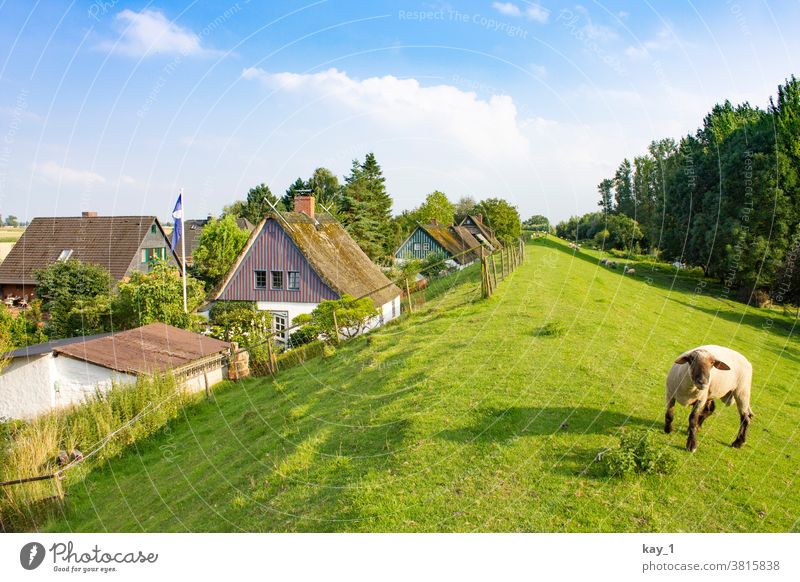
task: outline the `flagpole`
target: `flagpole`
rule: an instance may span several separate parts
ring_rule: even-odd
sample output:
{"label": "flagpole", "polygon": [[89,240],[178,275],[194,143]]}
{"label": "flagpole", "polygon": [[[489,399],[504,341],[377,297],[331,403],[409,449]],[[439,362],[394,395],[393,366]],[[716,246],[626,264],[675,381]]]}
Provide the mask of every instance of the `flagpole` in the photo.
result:
{"label": "flagpole", "polygon": [[185,246],[185,218],[186,214],[185,209],[185,201],[183,198],[183,188],[180,189],[181,207],[181,234],[180,232],[181,250],[182,280],[183,282],[183,302],[184,312],[188,314],[187,296],[186,273]]}

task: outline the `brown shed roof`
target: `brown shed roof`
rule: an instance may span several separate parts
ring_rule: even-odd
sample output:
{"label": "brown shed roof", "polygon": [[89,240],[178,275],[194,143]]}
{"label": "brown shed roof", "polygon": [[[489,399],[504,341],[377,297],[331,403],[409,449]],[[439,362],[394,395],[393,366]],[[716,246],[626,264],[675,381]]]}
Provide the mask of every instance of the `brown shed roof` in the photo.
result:
{"label": "brown shed roof", "polygon": [[68,249],[72,251],[69,258],[106,267],[117,281],[122,279],[126,274],[144,238],[155,221],[163,236],[160,224],[154,216],[119,216],[95,217],[38,217],[33,219],[0,266],[0,284],[35,284],[34,271],[57,261],[62,252]]}
{"label": "brown shed roof", "polygon": [[[441,224],[431,223],[432,224],[420,225],[431,237],[453,256],[455,261],[462,265],[470,263],[480,258],[482,251],[482,245],[469,231],[466,227],[456,226],[451,226],[447,227]],[[474,251],[466,252],[470,249],[475,249]]]}
{"label": "brown shed roof", "polygon": [[153,323],[135,329],[111,334],[99,338],[54,348],[54,352],[124,373],[147,375],[179,368],[206,357],[226,351],[232,347],[229,343],[161,323]]}
{"label": "brown shed roof", "polygon": [[348,294],[356,298],[369,296],[378,308],[398,296],[402,293],[371,260],[338,221],[328,213],[317,213],[314,220],[305,214],[297,212],[282,212],[278,214],[268,214],[256,228],[228,274],[212,295],[214,299],[218,298],[268,220],[276,220],[297,246],[314,270],[330,288],[340,295]]}

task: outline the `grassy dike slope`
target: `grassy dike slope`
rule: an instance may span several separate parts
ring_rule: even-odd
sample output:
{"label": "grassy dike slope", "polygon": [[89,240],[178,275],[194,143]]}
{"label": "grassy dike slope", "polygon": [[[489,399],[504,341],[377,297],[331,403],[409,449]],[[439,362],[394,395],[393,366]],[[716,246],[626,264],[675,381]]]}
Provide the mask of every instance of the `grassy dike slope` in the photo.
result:
{"label": "grassy dike slope", "polygon": [[[560,240],[529,243],[526,263],[487,301],[480,301],[475,267],[456,276],[449,289],[412,316],[340,348],[335,356],[281,373],[277,380],[253,379],[218,390],[215,402],[188,408],[184,418],[70,488],[64,516],[46,525],[51,531],[800,531],[800,396],[797,389],[800,353],[791,318],[716,299],[719,290],[638,266],[635,279],[597,265],[598,253],[574,253]],[[756,367],[752,404],[756,415],[747,445],[740,451],[730,447],[739,423],[735,407],[721,407],[703,426],[696,454],[683,452],[688,409],[677,409],[675,433],[657,437],[673,446],[680,460],[676,474],[622,479],[604,477],[594,458],[624,426],[662,428],[664,378],[674,358],[685,349],[707,343],[726,344],[745,353]]]}

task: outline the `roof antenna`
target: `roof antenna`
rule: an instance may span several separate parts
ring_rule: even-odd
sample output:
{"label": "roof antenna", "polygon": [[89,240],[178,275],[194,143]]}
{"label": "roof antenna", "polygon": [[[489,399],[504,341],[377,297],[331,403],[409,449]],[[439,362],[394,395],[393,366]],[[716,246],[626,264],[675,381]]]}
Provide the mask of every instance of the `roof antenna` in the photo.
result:
{"label": "roof antenna", "polygon": [[274,203],[267,198],[266,200],[272,209],[278,219],[282,221],[290,231],[294,232],[294,229],[289,223],[282,215],[280,211],[278,211]]}

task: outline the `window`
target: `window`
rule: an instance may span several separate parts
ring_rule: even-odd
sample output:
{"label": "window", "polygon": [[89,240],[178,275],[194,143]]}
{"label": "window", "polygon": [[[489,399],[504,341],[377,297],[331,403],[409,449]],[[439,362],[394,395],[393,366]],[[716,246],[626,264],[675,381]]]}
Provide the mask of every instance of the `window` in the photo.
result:
{"label": "window", "polygon": [[255,284],[255,288],[259,289],[263,289],[267,287],[267,275],[266,271],[262,270],[255,270],[254,273]]}
{"label": "window", "polygon": [[73,253],[73,249],[64,249],[60,254],[57,260],[63,262],[69,259]]}
{"label": "window", "polygon": [[157,260],[161,260],[166,259],[166,247],[160,247],[158,248],[146,248],[142,249],[141,254],[141,259],[142,263],[151,263]]}
{"label": "window", "polygon": [[287,289],[292,290],[299,290],[300,284],[300,273],[297,271],[287,271]]}
{"label": "window", "polygon": [[271,271],[271,288],[278,290],[283,289],[283,271]]}
{"label": "window", "polygon": [[414,243],[413,246],[413,250],[415,251],[419,251],[421,247],[420,243]]}
{"label": "window", "polygon": [[154,222],[151,226],[150,231],[152,234],[156,234],[157,232],[157,227],[155,223]]}
{"label": "window", "polygon": [[430,249],[430,244],[426,242],[427,243],[423,243],[422,248],[423,251],[429,251]]}
{"label": "window", "polygon": [[288,312],[273,312],[273,330],[276,340],[285,343],[286,341],[286,329],[288,326]]}

